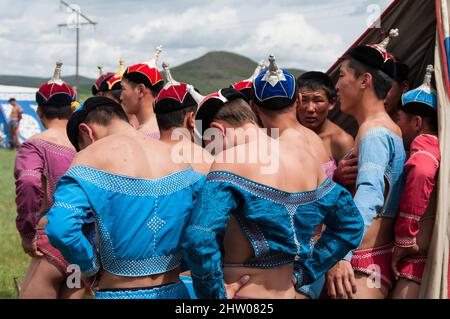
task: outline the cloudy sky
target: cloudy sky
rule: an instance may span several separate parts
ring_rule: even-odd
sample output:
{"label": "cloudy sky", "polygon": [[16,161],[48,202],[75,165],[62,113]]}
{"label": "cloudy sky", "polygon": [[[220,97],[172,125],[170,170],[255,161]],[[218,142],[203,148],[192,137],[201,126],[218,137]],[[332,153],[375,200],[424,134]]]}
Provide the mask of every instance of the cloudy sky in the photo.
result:
{"label": "cloudy sky", "polygon": [[[160,59],[175,66],[214,50],[224,50],[238,53],[258,61],[273,53],[281,67],[326,70],[367,27],[374,15],[380,14],[393,0],[268,0],[264,1],[244,0],[157,0],[66,0],[69,3],[78,5],[82,13],[99,23],[96,27],[86,26],[81,29],[80,74],[91,77],[97,77],[97,65],[104,65],[106,70],[116,71],[119,56],[124,56],[128,65],[145,61],[152,56],[156,46],[162,44],[164,48]],[[58,0],[0,0],[0,74],[40,76],[51,76],[56,59],[64,60],[63,74],[75,74],[75,29],[57,27],[58,23],[73,23],[73,17]]]}

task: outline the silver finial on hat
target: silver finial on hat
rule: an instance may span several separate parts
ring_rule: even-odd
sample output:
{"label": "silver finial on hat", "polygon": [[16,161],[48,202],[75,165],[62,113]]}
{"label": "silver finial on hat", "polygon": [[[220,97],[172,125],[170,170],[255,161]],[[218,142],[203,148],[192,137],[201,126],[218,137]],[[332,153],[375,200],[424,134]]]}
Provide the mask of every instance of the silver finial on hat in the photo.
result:
{"label": "silver finial on hat", "polygon": [[174,80],[172,76],[169,68],[169,64],[165,62],[163,62],[162,65],[163,68],[166,76],[166,80],[167,84],[166,86],[175,85],[180,85],[180,83]]}
{"label": "silver finial on hat", "polygon": [[383,41],[378,44],[377,43],[377,47],[385,51],[387,50],[387,47],[391,39],[395,38],[399,36],[399,29],[397,28],[395,29],[391,29],[389,33],[388,37],[386,37]]}
{"label": "silver finial on hat", "polygon": [[199,106],[204,99],[206,97],[202,95],[196,91],[195,91],[194,87],[190,84],[187,85],[187,90],[188,92]]}
{"label": "silver finial on hat", "polygon": [[114,75],[117,76],[122,76],[125,72],[126,68],[125,67],[125,59],[122,57],[120,57],[119,64],[119,71]]}
{"label": "silver finial on hat", "polygon": [[434,72],[434,68],[433,65],[428,65],[426,69],[426,72],[424,80],[424,84],[428,85],[431,89],[431,85],[432,73]]}
{"label": "silver finial on hat", "polygon": [[265,61],[264,59],[260,61],[251,77],[245,80],[247,82],[253,82],[254,79],[266,68]]}
{"label": "silver finial on hat", "polygon": [[61,78],[61,70],[63,63],[61,60],[58,60],[56,63],[56,68],[55,66],[54,74],[52,78],[48,83],[54,83],[60,85],[64,84],[64,83]]}
{"label": "silver finial on hat", "polygon": [[[163,61],[162,66],[164,70],[166,77],[166,85],[163,87],[166,89],[172,86],[176,86],[180,85],[180,83],[174,80],[172,76],[169,68],[169,64]],[[178,90],[174,90],[175,93],[180,101],[182,100],[177,91]]]}
{"label": "silver finial on hat", "polygon": [[162,51],[162,45],[158,45],[160,46],[156,47],[154,55],[147,63],[150,67],[156,68],[157,66],[157,64],[156,64]]}
{"label": "silver finial on hat", "polygon": [[424,81],[422,85],[421,84],[420,89],[429,93],[432,93],[434,90],[431,85],[432,75],[434,71],[434,68],[432,64],[428,65],[426,69],[426,73],[424,77]]}
{"label": "silver finial on hat", "polygon": [[97,67],[99,71],[99,77],[102,77],[100,76],[104,75],[104,71],[103,66],[97,66]]}
{"label": "silver finial on hat", "polygon": [[273,54],[270,54],[268,59],[269,61],[269,65],[268,70],[262,80],[263,80],[274,86],[280,81],[286,81],[284,74],[281,69],[278,68],[275,58]]}

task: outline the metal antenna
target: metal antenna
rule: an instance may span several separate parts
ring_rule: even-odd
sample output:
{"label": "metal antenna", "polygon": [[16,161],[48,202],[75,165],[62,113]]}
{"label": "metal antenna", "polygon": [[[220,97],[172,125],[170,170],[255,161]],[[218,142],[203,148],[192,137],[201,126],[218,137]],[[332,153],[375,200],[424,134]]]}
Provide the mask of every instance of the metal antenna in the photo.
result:
{"label": "metal antenna", "polygon": [[[72,12],[76,14],[76,18],[75,25],[67,23],[65,24],[58,24],[58,27],[76,28],[76,73],[75,86],[77,90],[79,86],[79,48],[80,36],[79,32],[82,25],[93,25],[94,29],[98,22],[95,22],[86,16],[87,15],[82,14],[80,8],[69,4],[65,0],[60,0],[61,5],[69,8]],[[80,17],[86,21],[82,22],[80,21]]]}

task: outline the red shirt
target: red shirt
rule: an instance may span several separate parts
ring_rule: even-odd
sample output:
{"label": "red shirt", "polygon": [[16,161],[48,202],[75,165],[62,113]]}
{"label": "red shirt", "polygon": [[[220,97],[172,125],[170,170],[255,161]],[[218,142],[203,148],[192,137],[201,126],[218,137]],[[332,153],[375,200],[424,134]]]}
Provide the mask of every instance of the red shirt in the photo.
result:
{"label": "red shirt", "polygon": [[411,145],[410,156],[404,166],[404,170],[406,175],[406,181],[404,191],[401,199],[399,215],[396,222],[395,231],[396,236],[395,241],[395,245],[401,247],[411,247],[415,245],[417,236],[419,232],[419,222],[426,210],[429,203],[430,195],[435,185],[435,179],[440,163],[440,154],[439,141],[436,136],[426,134],[422,134],[415,138]]}

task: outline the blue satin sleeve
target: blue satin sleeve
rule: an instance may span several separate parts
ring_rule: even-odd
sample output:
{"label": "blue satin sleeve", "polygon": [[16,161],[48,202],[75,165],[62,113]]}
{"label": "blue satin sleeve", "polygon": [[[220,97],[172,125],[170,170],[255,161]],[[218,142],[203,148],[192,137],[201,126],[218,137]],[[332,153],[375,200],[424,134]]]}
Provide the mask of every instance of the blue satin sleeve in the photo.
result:
{"label": "blue satin sleeve", "polygon": [[[311,284],[323,275],[350,251],[359,245],[363,236],[363,219],[349,192],[338,184],[336,184],[331,192],[318,201],[318,207],[324,214],[323,222],[326,226],[325,230],[309,254],[303,252],[300,257],[294,264],[294,274],[297,280],[296,286],[296,290],[300,292],[300,287],[307,284]],[[301,250],[305,252],[308,250]]]}
{"label": "blue satin sleeve", "polygon": [[183,248],[186,253],[185,257],[191,272],[195,293],[199,298],[216,299],[226,299],[227,297],[224,285],[222,267],[222,258],[223,242],[226,228],[231,212],[235,210],[237,206],[237,199],[230,188],[229,189],[221,183],[215,182],[206,182],[199,196],[194,205],[194,208],[183,239]]}
{"label": "blue satin sleeve", "polygon": [[46,233],[52,245],[58,249],[69,263],[78,265],[82,273],[88,276],[92,276],[97,273],[100,267],[100,262],[97,254],[93,246],[92,239],[87,237],[85,229],[86,223],[90,222],[92,226],[91,215],[91,206],[85,193],[76,180],[68,176],[64,176],[59,180],[54,197],[54,204],[47,214],[48,222],[46,228]]}
{"label": "blue satin sleeve", "polygon": [[[384,204],[385,180],[385,173],[389,163],[391,151],[391,142],[387,134],[377,134],[377,130],[371,130],[360,141],[358,149],[358,174],[356,184],[356,193],[354,197],[355,203],[362,215],[364,222],[364,235],[367,230],[376,216],[378,211],[382,209]],[[350,261],[352,256],[352,251],[346,255],[344,259]]]}

